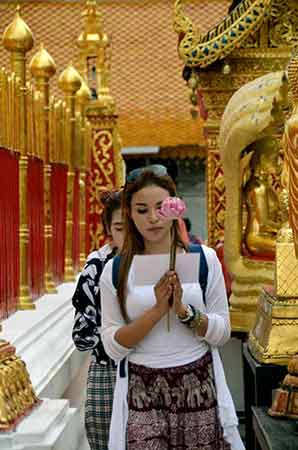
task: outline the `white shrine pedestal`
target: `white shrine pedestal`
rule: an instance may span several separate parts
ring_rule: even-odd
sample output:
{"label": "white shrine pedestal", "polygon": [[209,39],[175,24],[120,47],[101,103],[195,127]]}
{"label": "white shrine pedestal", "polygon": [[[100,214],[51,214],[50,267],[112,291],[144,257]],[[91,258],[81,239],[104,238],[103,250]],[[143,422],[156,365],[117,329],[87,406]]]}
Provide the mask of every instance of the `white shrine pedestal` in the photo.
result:
{"label": "white shrine pedestal", "polygon": [[74,346],[71,337],[74,315],[74,310],[71,303],[71,298],[75,288],[75,283],[66,283],[59,286],[57,294],[45,295],[36,302],[36,309],[28,311],[18,311],[2,323],[2,330],[1,337],[16,347],[16,353],[26,364],[33,386],[38,397],[44,401],[22,420],[13,432],[0,433],[0,450],[78,450],[83,436],[83,425],[78,408],[70,407],[69,399],[61,399],[64,392],[70,389],[71,384],[88,355],[77,351]]}

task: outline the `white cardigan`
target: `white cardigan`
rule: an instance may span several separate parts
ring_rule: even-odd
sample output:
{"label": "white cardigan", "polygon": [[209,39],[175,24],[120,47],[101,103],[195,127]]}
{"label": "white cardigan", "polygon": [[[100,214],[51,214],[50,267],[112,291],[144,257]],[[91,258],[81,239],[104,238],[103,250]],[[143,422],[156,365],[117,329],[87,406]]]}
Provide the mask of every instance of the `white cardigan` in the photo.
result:
{"label": "white cardigan", "polygon": [[[208,283],[206,293],[206,307],[203,302],[202,293],[199,283],[188,285],[183,285],[183,302],[192,304],[208,315],[208,329],[204,338],[194,335],[192,331],[178,321],[172,312],[171,332],[166,331],[166,318],[162,319],[140,343],[134,348],[127,348],[120,345],[114,337],[118,329],[125,325],[118,303],[116,291],[112,282],[112,260],[107,263],[100,279],[102,315],[102,340],[107,354],[116,361],[126,358],[126,375],[127,373],[127,360],[150,367],[172,367],[186,364],[198,359],[210,348],[212,352],[219,415],[225,438],[231,445],[231,450],[245,450],[237,429],[238,422],[233,402],[226,382],[222,364],[218,351],[216,347],[224,344],[230,338],[230,326],[228,304],[225,292],[225,287],[220,263],[213,249],[203,246],[208,266]],[[126,450],[126,431],[128,412],[127,401],[128,377],[120,378],[118,367],[110,432],[109,450]],[[155,302],[153,287],[136,288],[133,283],[133,275],[130,270],[128,281],[127,309],[129,317],[133,319],[152,306]]]}

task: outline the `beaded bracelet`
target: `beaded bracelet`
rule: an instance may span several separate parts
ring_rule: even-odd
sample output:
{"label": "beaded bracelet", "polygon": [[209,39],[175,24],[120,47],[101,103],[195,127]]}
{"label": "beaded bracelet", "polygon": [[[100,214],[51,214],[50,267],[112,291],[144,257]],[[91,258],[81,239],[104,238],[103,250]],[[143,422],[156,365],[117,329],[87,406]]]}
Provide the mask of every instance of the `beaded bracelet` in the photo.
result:
{"label": "beaded bracelet", "polygon": [[203,321],[203,317],[202,313],[198,310],[195,310],[195,313],[193,318],[188,324],[189,327],[193,329],[198,328],[202,325]]}
{"label": "beaded bracelet", "polygon": [[178,314],[178,318],[180,322],[186,325],[188,325],[194,318],[195,314],[195,310],[192,306],[192,305],[187,304],[186,307],[187,311],[186,312],[186,316],[183,318],[181,318]]}
{"label": "beaded bracelet", "polygon": [[203,316],[201,312],[195,308],[190,304],[188,304],[187,307],[187,313],[186,317],[182,319],[178,315],[180,322],[186,325],[191,329],[198,328],[202,325],[203,321]]}

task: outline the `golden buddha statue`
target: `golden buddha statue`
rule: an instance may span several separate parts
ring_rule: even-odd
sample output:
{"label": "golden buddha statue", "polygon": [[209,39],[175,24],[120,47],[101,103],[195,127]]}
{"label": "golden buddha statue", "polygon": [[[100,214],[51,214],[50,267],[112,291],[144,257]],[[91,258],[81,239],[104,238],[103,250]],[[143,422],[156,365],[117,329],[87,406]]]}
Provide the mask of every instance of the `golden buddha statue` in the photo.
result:
{"label": "golden buddha statue", "polygon": [[[293,356],[298,354],[298,343],[297,339],[298,327],[298,211],[298,52],[291,59],[287,71],[289,83],[290,103],[292,107],[292,113],[290,117],[285,123],[283,139],[284,161],[281,182],[283,189],[281,193],[282,217],[283,225],[277,236],[274,284],[274,289],[264,288],[259,300],[255,323],[250,333],[248,344],[251,352],[258,361],[266,363],[287,364]],[[297,361],[289,366],[290,376],[286,376],[283,383],[283,388],[279,390],[272,408],[272,414],[289,415],[297,416],[298,409],[297,396],[292,396],[291,392],[297,388]],[[291,374],[294,364],[296,368]]]}
{"label": "golden buddha statue", "polygon": [[231,323],[234,331],[249,331],[254,326],[258,299],[264,285],[274,285],[274,264],[275,242],[281,222],[278,199],[270,183],[279,178],[269,175],[273,168],[277,169],[277,142],[273,137],[281,128],[284,122],[284,109],[287,104],[287,79],[284,72],[273,72],[258,78],[241,87],[229,100],[222,118],[218,143],[224,172],[226,205],[225,209],[224,252],[225,261],[232,278],[232,293],[229,300]]}
{"label": "golden buddha statue", "polygon": [[289,200],[289,221],[293,232],[296,257],[298,258],[298,186],[298,98],[292,97],[295,102],[293,111],[289,120],[287,121],[283,138],[284,147],[285,163],[287,170],[288,178]]}
{"label": "golden buddha statue", "polygon": [[245,248],[249,256],[273,260],[275,255],[276,237],[281,225],[281,218],[279,197],[273,188],[270,175],[276,174],[278,166],[278,144],[276,140],[270,137],[261,139],[253,146],[254,152],[250,162],[250,167],[251,175],[244,189],[243,195],[247,211],[247,221],[244,238]]}

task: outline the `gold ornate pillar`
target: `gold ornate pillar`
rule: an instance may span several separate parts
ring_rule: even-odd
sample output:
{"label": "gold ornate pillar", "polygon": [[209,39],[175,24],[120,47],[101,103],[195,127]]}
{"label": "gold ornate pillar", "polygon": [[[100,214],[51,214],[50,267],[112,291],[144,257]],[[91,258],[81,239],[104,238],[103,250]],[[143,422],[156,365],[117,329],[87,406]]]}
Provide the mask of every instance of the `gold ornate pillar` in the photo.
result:
{"label": "gold ornate pillar", "polygon": [[96,248],[103,243],[103,230],[101,220],[102,207],[99,201],[99,194],[101,189],[121,188],[123,177],[123,172],[121,152],[121,142],[118,134],[116,108],[115,102],[109,91],[109,82],[111,55],[111,44],[108,35],[103,32],[102,17],[97,8],[96,0],[87,0],[85,8],[82,14],[83,22],[83,30],[78,39],[78,46],[80,50],[80,72],[85,76],[93,98],[87,103],[86,113],[92,129],[92,136],[90,168],[90,174],[88,178],[87,197],[87,216],[88,238],[87,247],[89,251]]}
{"label": "gold ornate pillar", "polygon": [[80,172],[79,177],[80,201],[80,248],[79,263],[81,270],[84,266],[86,261],[86,188],[86,173],[89,167],[90,158],[89,155],[90,148],[89,135],[86,116],[86,103],[90,100],[91,94],[90,90],[85,82],[83,81],[81,86],[76,95],[77,107],[80,117],[80,136],[77,160]]}
{"label": "gold ornate pillar", "polygon": [[20,228],[19,232],[20,242],[20,289],[18,307],[20,309],[34,309],[35,305],[32,301],[29,290],[28,269],[29,265],[28,256],[29,231],[28,224],[27,199],[27,181],[28,159],[27,134],[27,120],[26,97],[26,53],[33,48],[33,39],[31,31],[20,16],[20,9],[18,6],[13,21],[6,29],[3,36],[3,42],[4,46],[11,54],[11,69],[20,80],[21,86],[19,103],[20,109],[20,144],[21,142],[19,165],[19,188],[20,210]]}
{"label": "gold ornate pillar", "polygon": [[66,230],[65,264],[65,270],[64,277],[65,281],[73,281],[75,278],[73,263],[72,248],[73,242],[72,238],[73,230],[73,202],[74,180],[75,176],[74,167],[75,130],[75,94],[80,88],[82,80],[80,75],[72,65],[69,65],[61,74],[58,82],[60,87],[64,94],[67,115],[65,127],[65,137],[66,155],[68,167],[67,182],[67,207]]}
{"label": "gold ornate pillar", "polygon": [[42,45],[40,49],[31,60],[30,66],[31,72],[35,80],[36,89],[41,95],[40,101],[41,103],[42,114],[40,126],[42,137],[41,141],[43,146],[44,164],[44,229],[45,251],[45,270],[44,277],[45,293],[53,293],[57,292],[53,279],[52,262],[52,243],[53,233],[51,207],[51,191],[50,187],[51,177],[51,168],[49,152],[49,81],[56,71],[56,66],[52,58]]}

